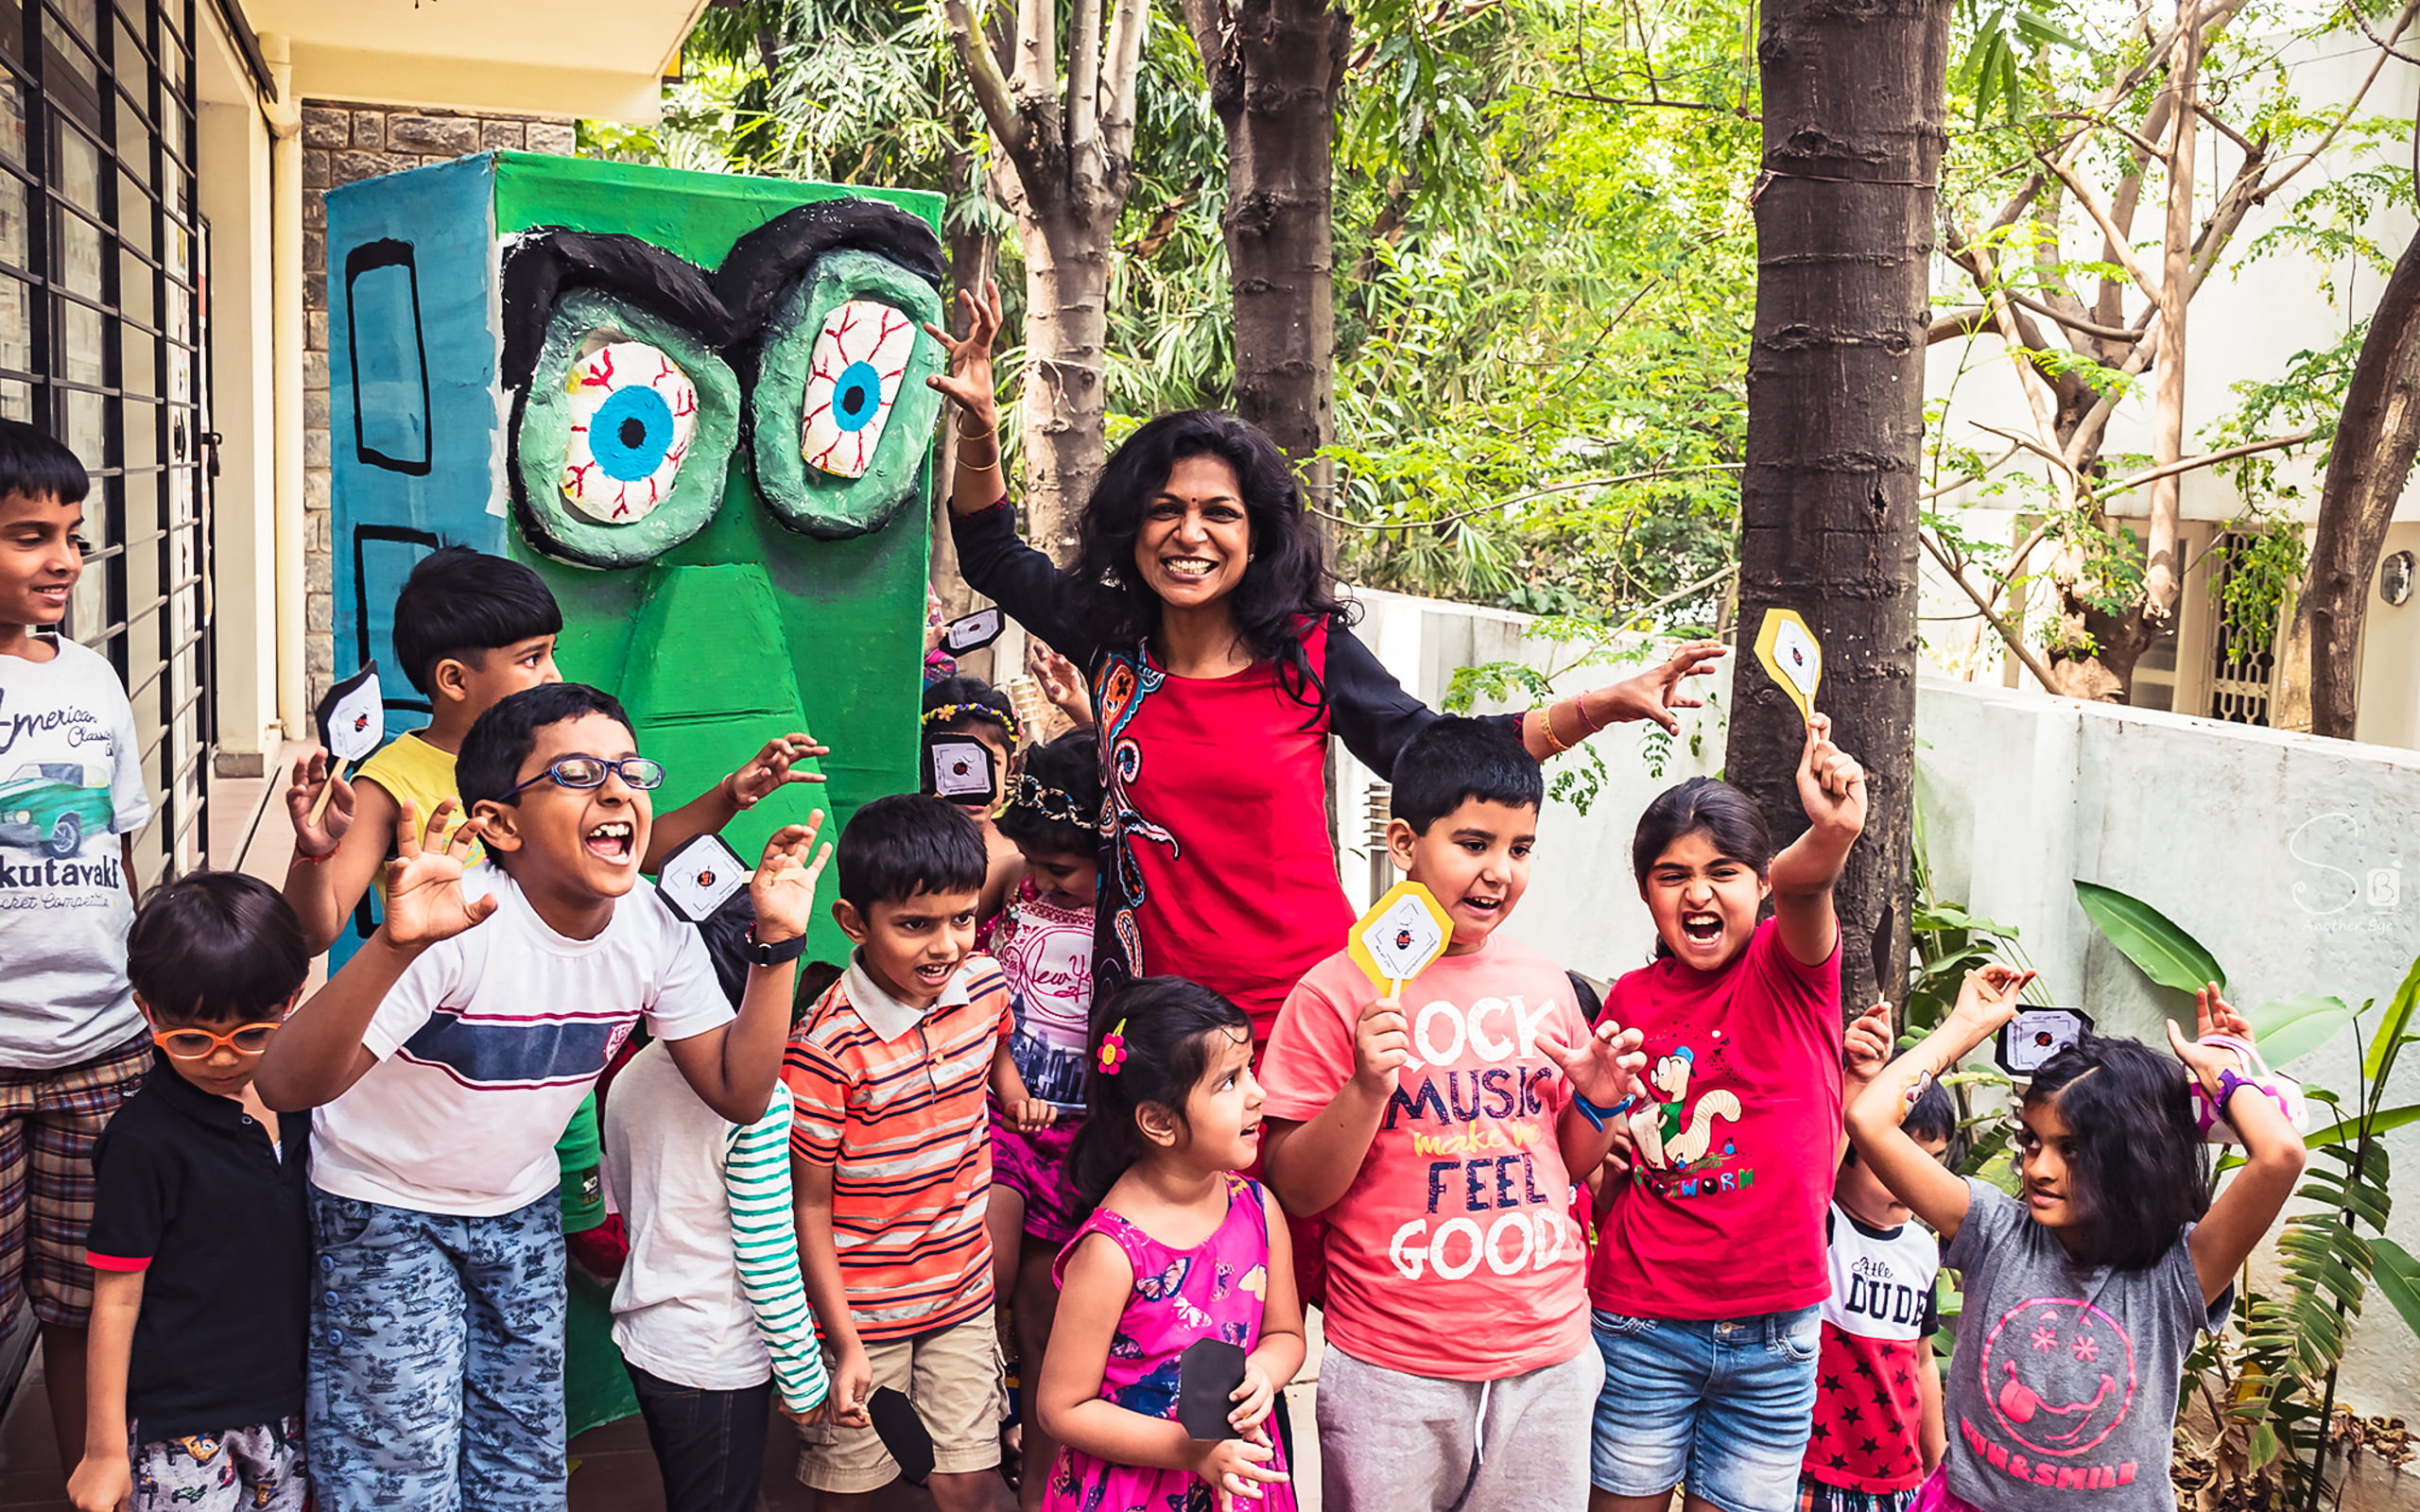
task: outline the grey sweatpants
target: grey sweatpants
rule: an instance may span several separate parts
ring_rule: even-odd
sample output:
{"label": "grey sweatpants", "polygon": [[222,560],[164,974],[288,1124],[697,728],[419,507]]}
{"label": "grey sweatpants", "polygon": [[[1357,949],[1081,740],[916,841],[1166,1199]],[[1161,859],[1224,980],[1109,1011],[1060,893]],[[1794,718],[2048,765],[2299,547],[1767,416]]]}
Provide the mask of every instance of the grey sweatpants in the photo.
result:
{"label": "grey sweatpants", "polygon": [[1586,1506],[1593,1415],[1602,1381],[1602,1357],[1591,1347],[1567,1362],[1489,1383],[1437,1379],[1394,1371],[1353,1358],[1330,1341],[1322,1356],[1316,1394],[1323,1512],[1580,1512]]}

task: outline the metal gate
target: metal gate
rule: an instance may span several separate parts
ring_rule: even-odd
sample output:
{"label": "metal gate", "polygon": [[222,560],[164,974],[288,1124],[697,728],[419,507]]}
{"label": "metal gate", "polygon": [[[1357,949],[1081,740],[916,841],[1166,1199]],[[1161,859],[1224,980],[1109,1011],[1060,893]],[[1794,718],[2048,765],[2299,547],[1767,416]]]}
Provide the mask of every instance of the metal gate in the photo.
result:
{"label": "metal gate", "polygon": [[144,884],[201,865],[208,849],[204,780],[215,737],[207,691],[211,665],[206,232],[197,211],[193,0],[0,0],[0,413],[45,425],[82,458],[93,477],[85,534],[93,545],[64,628],[71,638],[106,655],[127,682],[156,816],[135,841],[136,877]]}

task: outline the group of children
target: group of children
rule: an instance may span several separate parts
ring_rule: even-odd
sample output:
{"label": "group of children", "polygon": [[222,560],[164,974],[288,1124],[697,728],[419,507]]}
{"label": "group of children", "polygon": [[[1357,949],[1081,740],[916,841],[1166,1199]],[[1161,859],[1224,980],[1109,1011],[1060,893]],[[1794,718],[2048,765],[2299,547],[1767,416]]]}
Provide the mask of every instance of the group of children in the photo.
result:
{"label": "group of children", "polygon": [[[1675,1486],[1719,1512],[2027,1512],[2085,1492],[2094,1506],[2161,1508],[2182,1358],[2291,1189],[2301,1144],[2230,1044],[2250,1032],[2212,992],[2174,1057],[2090,1036],[2037,1071],[2018,1106],[2017,1199],[1942,1164],[1958,1121],[1937,1081],[2011,1017],[2022,976],[1978,971],[1943,1029],[1893,1058],[1882,1006],[1842,1027],[1833,885],[1864,823],[1863,773],[1813,719],[1798,770],[1808,830],[1777,854],[1754,805],[1719,781],[1680,783],[1642,816],[1632,857],[1658,954],[1604,995],[1501,931],[1525,892],[1545,795],[1537,761],[1486,722],[1437,719],[1397,760],[1387,850],[1451,920],[1443,955],[1391,996],[1338,949],[1293,989],[1265,1043],[1226,998],[1169,975],[1091,989],[1101,786],[1089,733],[1018,749],[1016,715],[979,683],[928,694],[926,721],[994,742],[1006,778],[989,801],[876,798],[825,845],[820,813],[772,834],[748,891],[702,927],[682,921],[642,876],[673,847],[806,776],[804,734],[776,739],[706,795],[658,817],[662,778],[610,695],[556,679],[552,600],[526,568],[450,550],[424,560],[397,610],[397,650],[438,712],[403,755],[340,786],[315,762],[295,774],[296,860],[284,893],[233,873],[189,873],[134,902],[126,858],[0,827],[0,863],[43,884],[0,894],[0,1305],[31,1291],[53,1381],[75,1381],[77,1507],[542,1508],[565,1504],[563,1134],[603,1078],[603,1181],[628,1229],[614,1325],[673,1509],[753,1508],[772,1407],[799,1424],[799,1475],[827,1507],[856,1506],[908,1469],[946,1512],[1004,1509],[1001,1300],[1014,1320],[1024,1505],[1077,1512],[1293,1507],[1283,1390],[1305,1366],[1305,1305],[1323,1314],[1316,1421],[1326,1508],[1665,1508]],[[80,467],[30,428],[0,426],[0,752],[110,793],[109,835],[146,819],[131,717],[104,661],[54,635],[79,566]],[[827,857],[851,954],[807,1002],[796,978]],[[310,960],[374,885],[379,923],[325,987],[299,1005]],[[2247,1161],[2212,1201],[2194,1097],[2231,1124]],[[1931,1339],[1938,1265],[1962,1270],[1964,1305],[1945,1388]]]}

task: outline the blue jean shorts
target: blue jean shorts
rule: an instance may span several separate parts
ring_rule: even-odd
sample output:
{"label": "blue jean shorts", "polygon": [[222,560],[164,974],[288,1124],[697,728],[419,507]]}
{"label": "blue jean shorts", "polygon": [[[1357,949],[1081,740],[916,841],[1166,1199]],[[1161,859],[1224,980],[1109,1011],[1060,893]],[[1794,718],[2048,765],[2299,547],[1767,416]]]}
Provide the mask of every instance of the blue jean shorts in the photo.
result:
{"label": "blue jean shorts", "polygon": [[1594,1486],[1619,1496],[1663,1496],[1679,1484],[1723,1512],[1793,1512],[1816,1395],[1821,1307],[1717,1321],[1640,1318],[1596,1310],[1592,1332],[1607,1367],[1594,1422],[1590,1477]]}

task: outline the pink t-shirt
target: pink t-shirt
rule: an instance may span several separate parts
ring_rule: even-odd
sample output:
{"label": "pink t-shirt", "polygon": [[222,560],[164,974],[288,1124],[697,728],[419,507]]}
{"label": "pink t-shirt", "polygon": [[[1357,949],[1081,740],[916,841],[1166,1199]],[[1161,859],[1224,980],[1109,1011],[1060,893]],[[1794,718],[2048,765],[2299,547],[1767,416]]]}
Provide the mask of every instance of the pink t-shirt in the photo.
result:
{"label": "pink t-shirt", "polygon": [[1770,919],[1759,925],[1740,955],[1717,972],[1701,972],[1668,957],[1620,977],[1607,996],[1602,1016],[1644,1032],[1649,1078],[1663,1108],[1656,1150],[1640,1149],[1636,1175],[1618,1192],[1601,1228],[1587,1283],[1594,1306],[1626,1315],[1685,1320],[1735,1318],[1813,1306],[1830,1295],[1824,1222],[1833,1185],[1841,1126],[1841,1047],[1839,952],[1815,968],[1792,959]]}
{"label": "pink t-shirt", "polygon": [[[1404,990],[1413,1051],[1360,1169],[1343,1196],[1326,1211],[1326,1335],[1357,1360],[1412,1375],[1467,1381],[1499,1379],[1571,1360],[1589,1343],[1583,1303],[1584,1243],[1570,1211],[1570,1186],[1555,1127],[1570,1091],[1560,1071],[1536,1045],[1543,1036],[1576,1045],[1588,1031],[1564,972],[1538,953],[1497,936],[1474,954],[1441,958]],[[1341,952],[1314,966],[1284,1004],[1260,1071],[1267,1116],[1299,1123],[1314,1118],[1353,1074],[1355,1025],[1378,990]]]}

